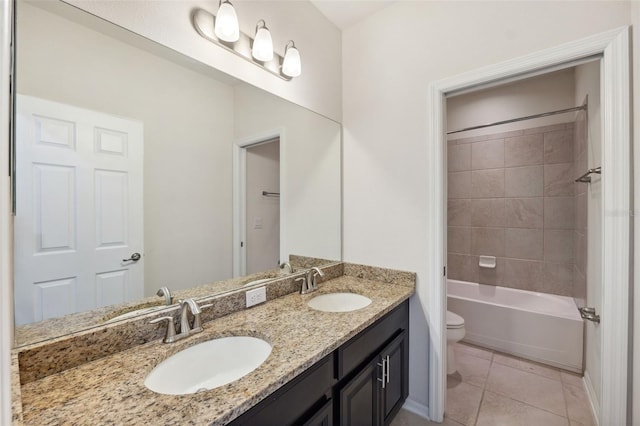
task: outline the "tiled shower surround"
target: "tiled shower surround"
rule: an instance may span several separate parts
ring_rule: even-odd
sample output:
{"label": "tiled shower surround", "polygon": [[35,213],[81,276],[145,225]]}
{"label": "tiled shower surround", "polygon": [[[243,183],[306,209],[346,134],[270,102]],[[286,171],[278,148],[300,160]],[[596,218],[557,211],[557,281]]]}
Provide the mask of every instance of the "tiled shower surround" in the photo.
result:
{"label": "tiled shower surround", "polygon": [[[581,239],[575,231],[574,168],[574,122],[556,125],[448,141],[448,278],[574,297],[574,243]],[[478,268],[478,255],[496,256],[498,262],[495,269]]]}

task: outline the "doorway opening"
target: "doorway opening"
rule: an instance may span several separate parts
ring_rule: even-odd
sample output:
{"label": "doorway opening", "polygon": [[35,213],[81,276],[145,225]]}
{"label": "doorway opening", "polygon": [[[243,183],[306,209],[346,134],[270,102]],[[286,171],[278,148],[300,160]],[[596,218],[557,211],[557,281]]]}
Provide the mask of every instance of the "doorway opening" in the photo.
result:
{"label": "doorway opening", "polygon": [[234,203],[234,229],[236,253],[234,257],[234,276],[246,275],[275,268],[280,265],[281,206],[280,197],[280,135],[271,135],[236,145],[235,153],[236,157],[234,177],[234,195],[236,199]]}
{"label": "doorway opening", "polygon": [[629,27],[622,27],[576,41],[435,82],[429,84],[428,145],[428,197],[439,207],[428,213],[429,256],[426,261],[429,272],[427,279],[439,284],[428,286],[426,307],[435,326],[430,330],[429,381],[428,417],[436,421],[443,421],[446,384],[446,271],[446,216],[447,212],[446,179],[446,98],[454,94],[541,74],[575,65],[579,62],[601,57],[602,159],[602,261],[603,293],[600,329],[601,349],[601,395],[599,419],[602,424],[625,424],[627,420],[627,408],[629,403],[628,382],[629,359],[628,355],[629,299],[631,268],[629,257],[631,250],[629,236],[630,232],[631,180],[629,36]]}
{"label": "doorway opening", "polygon": [[[600,398],[600,327],[598,322],[583,320],[579,309],[591,309],[595,320],[601,312],[602,258],[600,254],[602,193],[601,175],[595,172],[585,179],[584,175],[601,167],[600,59],[590,61],[516,81],[447,97],[447,311],[463,318],[465,334],[460,343],[453,343],[448,325],[448,393],[455,400],[456,389],[472,379],[465,363],[473,363],[488,380],[492,391],[504,393],[505,404],[517,405],[522,400],[536,409],[556,413],[567,420],[592,422],[590,405],[597,418]],[[536,383],[553,402],[514,390],[506,391],[512,383],[524,380]],[[467,343],[487,350],[482,356],[495,352],[490,362],[477,361]],[[565,392],[581,402],[580,409],[564,407]],[[476,406],[482,419],[489,401]],[[454,374],[457,353],[463,362]],[[459,325],[454,332],[460,337]]]}

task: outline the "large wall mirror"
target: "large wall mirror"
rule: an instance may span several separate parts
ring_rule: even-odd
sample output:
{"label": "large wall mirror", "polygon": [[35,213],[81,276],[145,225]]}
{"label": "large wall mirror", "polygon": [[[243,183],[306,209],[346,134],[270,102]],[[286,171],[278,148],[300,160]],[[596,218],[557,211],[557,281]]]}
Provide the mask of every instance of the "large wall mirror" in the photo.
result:
{"label": "large wall mirror", "polygon": [[65,318],[75,315],[78,328],[96,326],[91,315],[113,306],[153,298],[162,286],[183,294],[190,288],[206,285],[209,292],[234,290],[223,284],[218,289],[214,283],[237,277],[279,270],[278,263],[287,261],[291,254],[333,260],[341,260],[341,124],[237,80],[60,1],[21,1],[17,1],[16,195],[16,211],[14,231],[16,345],[31,343],[38,327],[52,329]]}

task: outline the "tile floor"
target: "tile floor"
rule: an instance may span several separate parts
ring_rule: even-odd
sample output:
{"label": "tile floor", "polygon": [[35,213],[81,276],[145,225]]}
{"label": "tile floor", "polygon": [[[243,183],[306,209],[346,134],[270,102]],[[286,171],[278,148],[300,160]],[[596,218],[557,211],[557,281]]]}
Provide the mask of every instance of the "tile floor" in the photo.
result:
{"label": "tile floor", "polygon": [[[455,348],[459,371],[453,375],[448,376],[445,421],[439,425],[454,426],[553,426],[557,425],[576,426],[594,426],[588,399],[581,378],[577,375],[550,367],[471,345],[460,343]],[[402,409],[390,426],[434,426],[439,424],[430,422]]]}

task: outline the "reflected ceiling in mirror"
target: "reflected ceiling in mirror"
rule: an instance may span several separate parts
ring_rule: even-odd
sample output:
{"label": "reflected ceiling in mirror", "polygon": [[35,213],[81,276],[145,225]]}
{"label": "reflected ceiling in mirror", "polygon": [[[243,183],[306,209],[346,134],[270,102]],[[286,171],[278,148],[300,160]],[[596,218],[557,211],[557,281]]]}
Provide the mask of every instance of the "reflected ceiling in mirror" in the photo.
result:
{"label": "reflected ceiling in mirror", "polygon": [[[55,327],[56,319],[70,314],[78,316],[78,329],[95,326],[95,320],[123,308],[134,310],[165,302],[154,294],[163,286],[183,296],[192,288],[207,288],[208,295],[233,290],[249,281],[278,275],[277,263],[286,261],[291,253],[322,259],[341,260],[341,128],[338,123],[214,70],[148,40],[57,1],[17,2],[17,150],[15,242],[15,280],[16,338],[19,345],[31,342],[20,337],[22,328]],[[274,166],[267,159],[254,168],[271,167],[271,177],[258,178],[255,186],[239,171],[248,147],[275,138],[279,144]],[[277,199],[261,196],[264,190],[281,193]],[[250,279],[226,280],[246,274]],[[248,262],[247,256],[259,258]]]}

